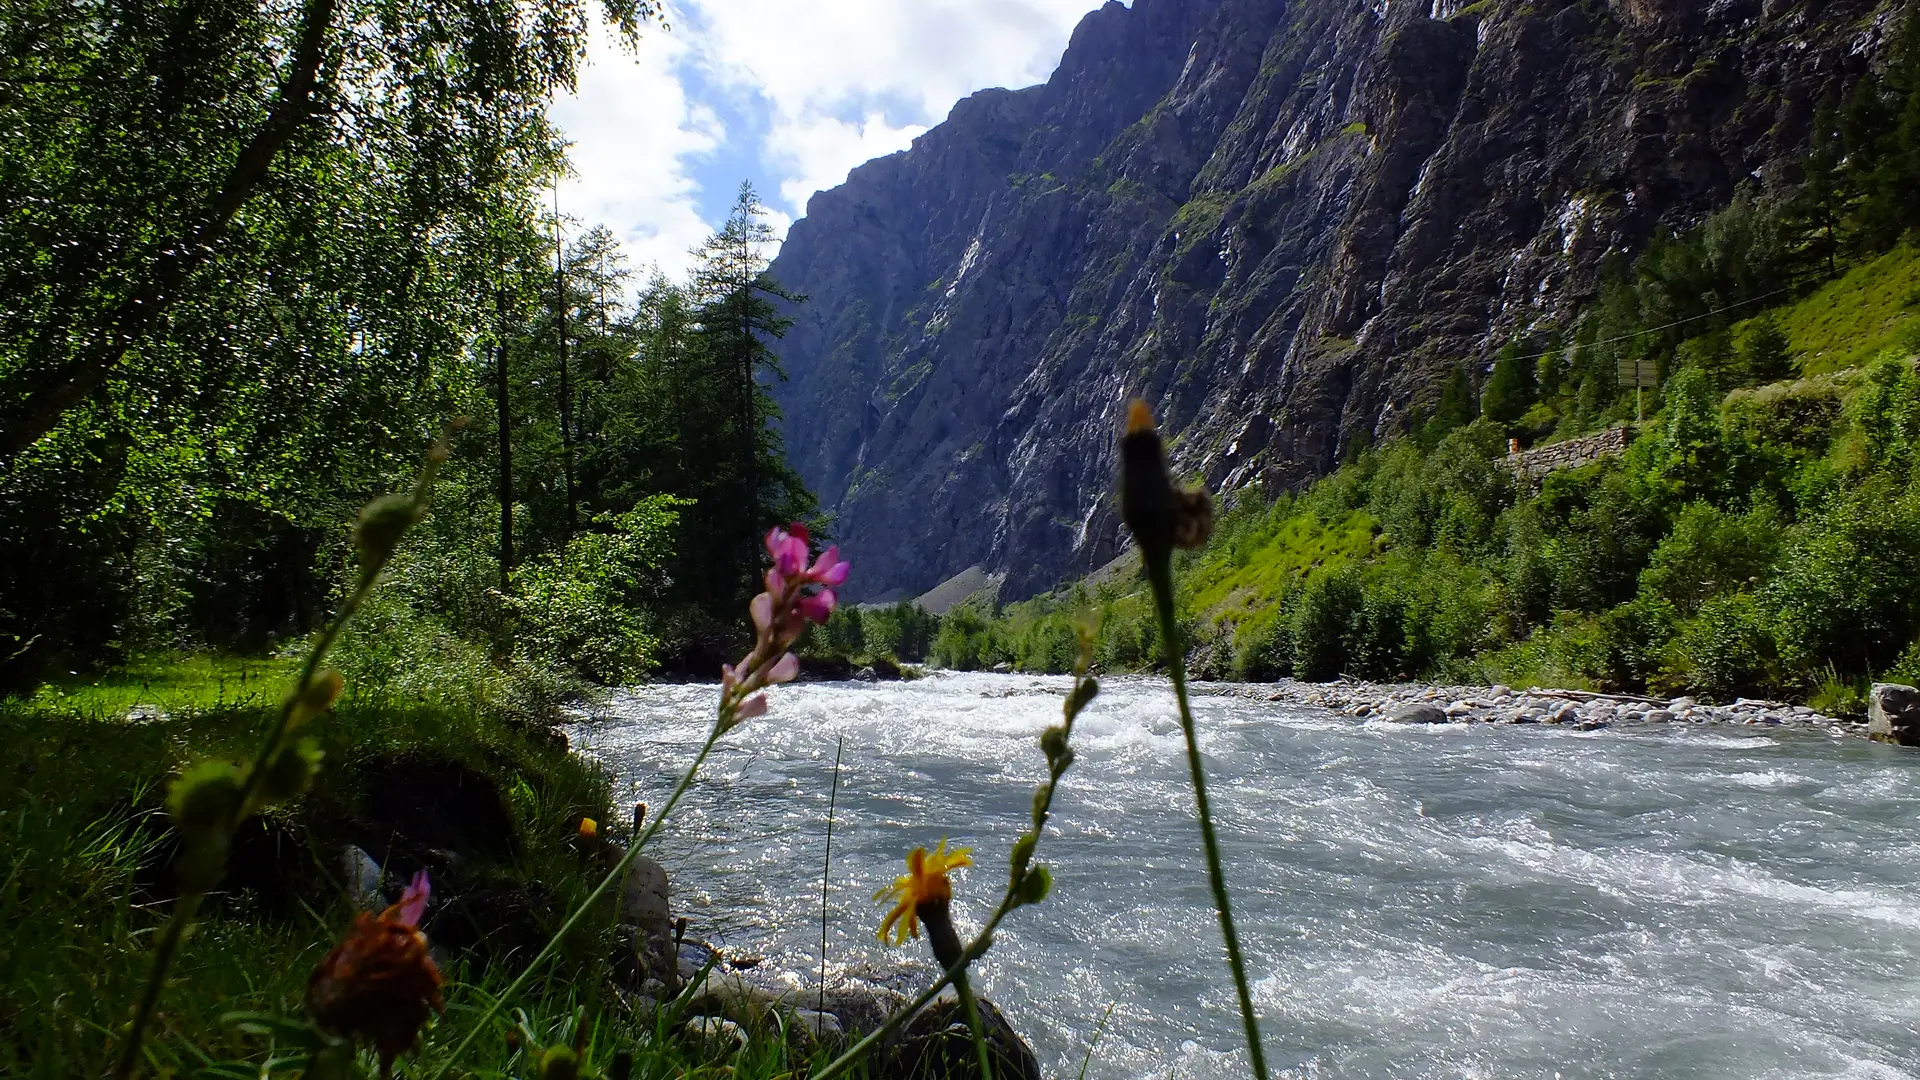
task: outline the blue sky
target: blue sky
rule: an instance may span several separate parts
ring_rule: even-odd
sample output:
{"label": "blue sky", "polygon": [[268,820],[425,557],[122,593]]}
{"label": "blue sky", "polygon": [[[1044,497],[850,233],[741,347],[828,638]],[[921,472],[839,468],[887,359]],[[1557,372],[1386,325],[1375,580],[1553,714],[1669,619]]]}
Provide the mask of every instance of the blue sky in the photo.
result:
{"label": "blue sky", "polygon": [[688,249],[698,244],[724,216],[742,179],[754,182],[782,234],[814,191],[838,185],[854,165],[900,149],[946,114],[956,100],[984,86],[1025,86],[1045,79],[1057,62],[1074,24],[1100,0],[668,0],[669,32],[651,27],[632,52],[602,37],[594,43],[576,93],[556,102],[552,115],[571,140],[574,175],[561,189],[562,210],[583,223],[605,223],[620,236],[636,269],[656,264],[672,275],[685,270]]}

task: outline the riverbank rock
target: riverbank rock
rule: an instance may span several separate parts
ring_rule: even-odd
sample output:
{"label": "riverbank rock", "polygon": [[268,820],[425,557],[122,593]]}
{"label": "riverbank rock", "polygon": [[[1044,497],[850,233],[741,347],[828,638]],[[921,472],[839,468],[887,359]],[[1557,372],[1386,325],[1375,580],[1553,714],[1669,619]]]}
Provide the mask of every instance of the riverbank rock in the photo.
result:
{"label": "riverbank rock", "polygon": [[1417,724],[1444,724],[1449,722],[1449,714],[1440,708],[1429,704],[1419,703],[1406,703],[1387,709],[1386,718],[1396,723]]}
{"label": "riverbank rock", "polygon": [[1920,745],[1920,688],[1899,684],[1874,684],[1870,691],[1868,733],[1871,740],[1906,746]]}
{"label": "riverbank rock", "polygon": [[[659,996],[675,993],[680,985],[680,956],[675,943],[669,898],[670,885],[667,873],[659,863],[645,856],[637,856],[630,866],[623,884],[619,920],[627,930],[634,964],[633,983],[644,991],[653,990]],[[657,980],[659,987],[648,987]]]}
{"label": "riverbank rock", "polygon": [[[942,995],[907,1023],[903,1030],[890,1040],[880,1055],[878,1075],[889,1080],[932,1080],[978,1076],[975,1052],[963,1010],[951,993]],[[1042,1080],[1039,1065],[1033,1052],[989,999],[979,998],[977,1002],[995,1076],[1026,1080]]]}

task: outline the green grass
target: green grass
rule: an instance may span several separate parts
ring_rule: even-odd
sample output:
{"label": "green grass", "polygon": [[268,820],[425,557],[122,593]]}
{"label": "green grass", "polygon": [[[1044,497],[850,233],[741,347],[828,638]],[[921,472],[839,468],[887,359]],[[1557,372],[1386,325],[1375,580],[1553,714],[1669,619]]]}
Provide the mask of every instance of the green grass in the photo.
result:
{"label": "green grass", "polygon": [[[1901,345],[1915,328],[1914,318],[1920,307],[1920,251],[1904,244],[1889,253],[1852,268],[1798,302],[1775,309],[1773,314],[1799,360],[1804,375],[1817,375],[1863,365],[1888,348]],[[1734,327],[1736,341],[1743,337],[1746,323]]]}
{"label": "green grass", "polygon": [[249,708],[276,705],[298,667],[294,661],[274,658],[250,658],[197,654],[157,654],[134,658],[123,666],[104,672],[70,672],[47,682],[25,703],[11,702],[12,707],[75,714],[94,719],[121,718],[140,705],[170,713],[185,709]]}
{"label": "green grass", "polygon": [[1287,591],[1298,586],[1312,571],[1367,559],[1373,554],[1377,523],[1366,513],[1355,511],[1329,526],[1308,513],[1292,515],[1272,532],[1247,538],[1229,537],[1185,566],[1180,576],[1181,601],[1192,615],[1217,621],[1238,616],[1278,602]]}
{"label": "green grass", "polygon": [[[145,658],[96,677],[73,676],[28,698],[0,699],[0,984],[0,1076],[105,1076],[123,1023],[147,974],[151,939],[167,908],[162,872],[171,841],[161,800],[168,778],[188,761],[208,756],[245,757],[287,684],[280,661],[174,656]],[[527,890],[547,902],[528,911],[542,933],[592,887],[601,869],[577,850],[574,830],[582,814],[617,821],[605,775],[515,716],[361,696],[309,725],[327,753],[315,790],[270,814],[308,839],[315,859],[339,850],[338,822],[358,805],[369,766],[398,755],[434,757],[486,774],[500,790],[516,836],[513,855],[497,865],[469,859],[473,879]],[[282,1039],[242,1029],[231,1014],[252,1012],[301,1020],[306,978],[352,919],[344,888],[317,887],[299,894],[292,910],[271,908],[247,891],[217,897],[184,946],[147,1047],[147,1076],[288,1076],[304,1062]],[[623,1047],[636,1053],[637,1077],[770,1077],[805,1066],[776,1039],[757,1038],[741,1056],[718,1062],[623,1008],[609,987],[613,931],[610,909],[567,945],[560,965],[517,1003],[527,1032],[543,1041],[570,1041],[579,1023],[593,1068],[604,1068]],[[512,979],[521,956],[452,955],[446,968],[448,1012],[428,1030],[420,1061],[430,1064],[462,1035],[492,994]],[[524,1049],[509,1043],[510,1007],[462,1065],[482,1077],[533,1074]],[[131,723],[123,718],[133,705],[156,705],[162,716]]]}

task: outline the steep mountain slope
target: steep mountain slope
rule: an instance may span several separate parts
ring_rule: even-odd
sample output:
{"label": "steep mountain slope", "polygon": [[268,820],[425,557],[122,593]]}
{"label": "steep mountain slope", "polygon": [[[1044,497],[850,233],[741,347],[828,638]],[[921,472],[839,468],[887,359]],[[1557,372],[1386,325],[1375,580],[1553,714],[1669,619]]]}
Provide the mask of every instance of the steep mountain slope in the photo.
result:
{"label": "steep mountain slope", "polygon": [[1315,478],[1433,402],[1451,365],[1483,358],[1514,332],[1567,320],[1594,292],[1607,255],[1637,250],[1660,223],[1683,227],[1726,201],[1740,181],[1790,182],[1815,106],[1865,71],[1890,29],[1894,7],[1874,0],[1334,0],[1140,0],[1108,3],[1079,25],[1055,75],[1042,87],[976,93],[906,151],[859,167],[842,187],[815,195],[772,270],[807,301],[781,350],[792,380],[778,388],[791,459],[837,517],[836,534],[860,564],[864,595],[919,591],[972,564],[1007,574],[1004,597],[1021,597],[1109,561],[1124,545],[1109,495],[1114,431],[1128,396],[1146,396],[1173,434],[1176,465],[1220,488]]}

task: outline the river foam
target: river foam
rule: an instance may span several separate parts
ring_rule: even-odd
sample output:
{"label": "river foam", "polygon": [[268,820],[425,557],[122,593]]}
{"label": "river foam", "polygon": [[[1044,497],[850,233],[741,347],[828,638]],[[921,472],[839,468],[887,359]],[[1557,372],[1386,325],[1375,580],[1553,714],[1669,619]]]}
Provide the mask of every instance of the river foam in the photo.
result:
{"label": "river foam", "polygon": [[[1594,731],[1484,725],[1411,728],[1347,719],[1310,706],[1223,694],[1196,702],[1228,867],[1272,1064],[1300,1077],[1920,1077],[1920,756],[1811,729],[1644,728]],[[1036,736],[1057,717],[1066,679],[968,674],[897,684],[814,684],[777,689],[771,712],[730,736],[659,841],[692,932],[795,973],[818,970],[822,845],[836,740],[845,739],[828,900],[831,967],[897,960],[875,941],[873,891],[891,881],[907,848],[943,838],[974,849],[979,865],[958,876],[955,907],[963,924],[992,905],[1042,763]],[[1041,857],[1055,869],[1055,895],[1006,922],[977,980],[1029,1037],[1049,1075],[1073,1075],[1109,1005],[1114,1017],[1087,1074],[1098,1077],[1245,1076],[1246,1060],[1201,861],[1177,715],[1162,681],[1113,679],[1075,731],[1078,762],[1063,785]],[[624,693],[573,732],[575,745],[610,765],[621,797],[657,803],[705,734],[714,688],[664,685]]]}

